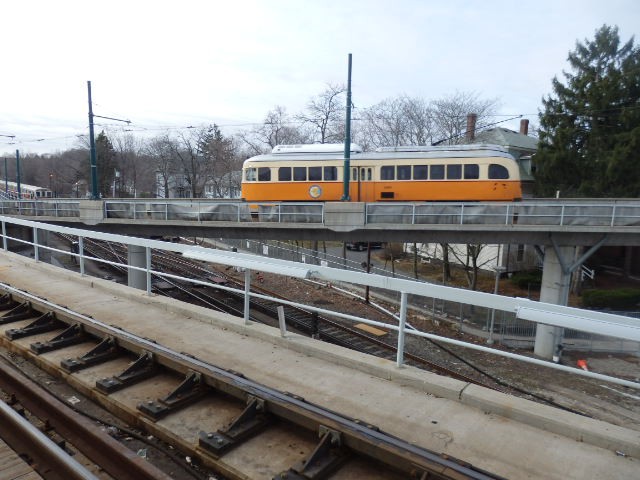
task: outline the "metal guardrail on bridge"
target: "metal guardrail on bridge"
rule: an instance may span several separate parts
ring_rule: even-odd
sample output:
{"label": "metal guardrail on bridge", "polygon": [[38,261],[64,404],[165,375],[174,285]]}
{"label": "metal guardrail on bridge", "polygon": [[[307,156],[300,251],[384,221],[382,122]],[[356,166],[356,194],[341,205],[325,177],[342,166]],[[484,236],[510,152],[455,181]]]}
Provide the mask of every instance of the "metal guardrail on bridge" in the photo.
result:
{"label": "metal guardrail on bridge", "polygon": [[[4,216],[0,216],[2,249],[8,251],[9,243],[27,245],[33,247],[33,257],[36,262],[40,261],[40,251],[47,251],[75,258],[79,264],[81,276],[85,274],[85,261],[93,261],[138,271],[145,273],[147,295],[151,294],[152,275],[157,278],[171,278],[204,286],[243,293],[245,297],[245,323],[249,321],[248,299],[252,296],[276,301],[284,305],[291,305],[324,315],[332,315],[351,322],[366,324],[397,332],[397,366],[401,366],[403,362],[405,335],[421,337],[568,372],[638,389],[640,383],[579,369],[455,339],[444,337],[411,328],[407,323],[408,295],[460,302],[512,313],[524,320],[616,338],[640,342],[640,322],[633,318],[516,298],[379,275],[261,257],[245,253],[225,251],[202,247],[72,228]],[[401,293],[398,323],[385,323],[318,307],[265,296],[250,290],[251,270],[318,281],[334,283],[338,282],[387,290]],[[152,269],[151,249],[175,252],[189,258],[232,267],[245,268],[245,290],[240,290]],[[145,248],[145,264],[139,266],[102,260],[84,254],[84,238],[120,243]],[[77,236],[78,251],[65,251],[47,245],[38,241],[38,233],[43,231]],[[7,226],[17,225],[31,230],[33,241],[9,236]]]}
{"label": "metal guardrail on bridge", "polygon": [[[439,202],[435,203],[372,203],[362,204],[361,224],[445,225],[494,225],[553,226],[640,227],[640,199],[564,200],[532,200],[510,203]],[[326,219],[326,205],[322,203],[252,203],[229,200],[185,199],[105,199],[97,208],[102,210],[101,219],[213,222],[264,222],[283,223],[324,224]],[[30,217],[82,217],[83,206],[91,201],[75,199],[50,199],[44,200],[0,200],[0,214]]]}

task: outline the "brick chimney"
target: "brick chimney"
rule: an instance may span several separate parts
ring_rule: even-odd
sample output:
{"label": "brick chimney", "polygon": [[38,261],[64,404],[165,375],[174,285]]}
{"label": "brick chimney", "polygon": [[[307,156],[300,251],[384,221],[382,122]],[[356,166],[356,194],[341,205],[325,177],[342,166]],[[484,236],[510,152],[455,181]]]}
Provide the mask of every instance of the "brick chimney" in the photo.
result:
{"label": "brick chimney", "polygon": [[528,119],[521,119],[520,124],[520,131],[519,133],[524,135],[528,135],[528,131],[529,121]]}
{"label": "brick chimney", "polygon": [[467,142],[471,143],[475,138],[475,133],[477,117],[477,114],[473,113],[469,113],[467,116],[467,124],[466,135],[465,137]]}

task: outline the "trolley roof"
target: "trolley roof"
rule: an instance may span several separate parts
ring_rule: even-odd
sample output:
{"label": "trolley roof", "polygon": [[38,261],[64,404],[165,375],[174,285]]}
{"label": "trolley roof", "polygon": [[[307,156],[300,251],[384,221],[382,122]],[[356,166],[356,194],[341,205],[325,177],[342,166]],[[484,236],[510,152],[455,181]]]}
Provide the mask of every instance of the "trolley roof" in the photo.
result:
{"label": "trolley roof", "polygon": [[[381,147],[372,152],[364,152],[353,149],[358,145],[352,144],[351,160],[363,160],[380,161],[394,159],[480,158],[499,157],[513,160],[513,156],[502,146],[486,144],[437,146],[415,146]],[[329,144],[319,145],[282,145],[274,147],[271,154],[260,155],[249,158],[244,162],[310,161],[339,160],[344,159],[344,150],[338,150],[339,144]]]}

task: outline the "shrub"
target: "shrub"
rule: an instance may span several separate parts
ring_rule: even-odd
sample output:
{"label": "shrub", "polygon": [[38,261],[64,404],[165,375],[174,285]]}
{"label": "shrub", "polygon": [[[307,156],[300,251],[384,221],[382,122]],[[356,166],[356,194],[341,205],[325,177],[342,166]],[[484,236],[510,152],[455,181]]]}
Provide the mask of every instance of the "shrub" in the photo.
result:
{"label": "shrub", "polygon": [[522,289],[535,288],[540,288],[542,276],[542,272],[538,270],[532,270],[530,271],[517,272],[513,275],[510,280],[512,284]]}
{"label": "shrub", "polygon": [[585,290],[582,295],[582,302],[584,307],[589,308],[603,308],[615,310],[634,309],[640,302],[640,289],[630,288],[622,288],[613,290],[596,290],[598,289]]}

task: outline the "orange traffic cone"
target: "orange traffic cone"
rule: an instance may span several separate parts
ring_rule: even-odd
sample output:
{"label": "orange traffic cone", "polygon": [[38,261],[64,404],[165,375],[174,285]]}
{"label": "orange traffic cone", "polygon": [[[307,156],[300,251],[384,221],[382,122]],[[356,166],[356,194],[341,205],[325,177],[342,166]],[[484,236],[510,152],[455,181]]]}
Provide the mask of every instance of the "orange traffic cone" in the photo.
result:
{"label": "orange traffic cone", "polygon": [[581,368],[586,371],[590,371],[588,369],[586,360],[582,359],[579,359],[577,362],[577,366]]}

